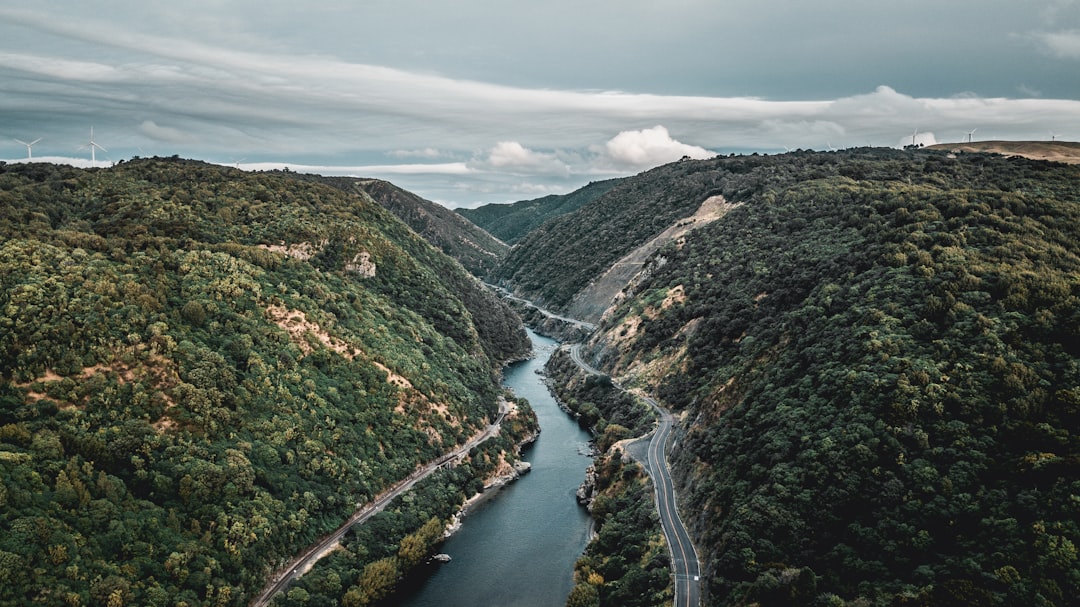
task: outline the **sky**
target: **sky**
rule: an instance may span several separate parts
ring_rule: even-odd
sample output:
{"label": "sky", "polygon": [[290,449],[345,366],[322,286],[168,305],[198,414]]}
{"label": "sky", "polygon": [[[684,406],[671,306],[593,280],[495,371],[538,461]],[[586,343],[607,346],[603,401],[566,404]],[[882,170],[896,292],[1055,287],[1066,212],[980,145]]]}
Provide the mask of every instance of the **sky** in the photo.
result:
{"label": "sky", "polygon": [[886,3],[863,0],[456,0],[445,2],[410,0],[187,0],[169,3],[143,0],[40,0],[34,3],[0,0],[0,161],[38,160],[91,166],[91,127],[98,167],[136,156],[178,156],[255,170],[286,167],[301,172],[381,178],[449,207],[510,202],[573,190],[591,181],[632,174],[687,156],[872,146],[980,140],[1080,140],[1080,0],[910,0]]}

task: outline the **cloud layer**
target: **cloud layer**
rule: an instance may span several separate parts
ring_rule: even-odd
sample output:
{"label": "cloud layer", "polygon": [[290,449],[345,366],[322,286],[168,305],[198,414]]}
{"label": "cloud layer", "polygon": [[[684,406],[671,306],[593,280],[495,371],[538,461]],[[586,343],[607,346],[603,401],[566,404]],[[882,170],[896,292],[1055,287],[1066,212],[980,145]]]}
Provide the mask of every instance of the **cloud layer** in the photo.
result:
{"label": "cloud layer", "polygon": [[[432,199],[452,205],[514,200],[518,194],[567,191],[599,176],[623,175],[688,156],[695,158],[730,152],[904,144],[918,128],[921,141],[959,141],[977,127],[979,139],[1043,139],[1052,131],[1061,139],[1080,140],[1080,93],[1042,99],[1051,91],[1066,91],[1080,60],[1080,20],[1073,2],[1040,2],[1042,11],[1021,10],[1003,2],[978,3],[975,21],[1009,18],[994,43],[1009,48],[1009,59],[989,47],[963,48],[969,39],[956,22],[974,3],[961,0],[933,9],[958,32],[951,48],[937,46],[936,38],[913,43],[904,32],[943,27],[908,8],[866,8],[864,3],[836,0],[855,15],[890,24],[865,43],[865,60],[849,49],[869,34],[821,20],[828,16],[799,7],[773,14],[746,0],[727,10],[701,0],[683,0],[660,9],[654,3],[628,2],[616,24],[607,11],[588,3],[576,5],[590,48],[565,38],[577,61],[567,61],[551,36],[572,26],[555,22],[561,5],[536,10],[527,24],[516,9],[463,0],[455,16],[433,7],[421,12],[408,0],[381,7],[355,8],[352,3],[318,2],[303,11],[275,2],[261,3],[258,21],[239,8],[232,13],[210,0],[197,0],[185,11],[120,0],[107,13],[72,2],[64,11],[0,8],[0,138],[0,158],[24,159],[26,149],[10,140],[44,138],[35,148],[35,157],[79,158],[90,126],[109,153],[98,153],[99,162],[137,155],[178,154],[253,168],[279,166],[337,174],[381,175]],[[979,96],[968,88],[937,87],[938,94],[911,93],[948,79],[916,51],[932,46],[940,63],[964,58],[970,68],[949,71],[948,78],[994,70],[1014,95]],[[762,91],[790,81],[792,89],[766,97],[724,93],[726,79],[753,89],[757,72],[771,74]],[[736,65],[729,52],[709,52],[717,30],[746,45]],[[817,79],[812,83],[774,71],[783,62],[795,62]],[[744,39],[742,30],[776,33],[771,48]],[[864,65],[880,66],[883,79],[852,78]],[[450,40],[435,24],[463,23],[457,39]],[[605,90],[566,85],[575,81],[621,84]],[[496,17],[507,18],[516,37],[491,26]],[[812,38],[813,23],[832,37]],[[662,16],[671,27],[659,32],[653,25]],[[429,24],[430,40],[412,35]],[[799,94],[832,86],[833,94]],[[1032,57],[1030,65],[1015,66],[1016,57]],[[637,74],[619,72],[628,64],[639,68]],[[888,61],[878,56],[880,49],[893,50]],[[516,71],[499,67],[514,60]],[[913,0],[920,8],[940,6]]]}

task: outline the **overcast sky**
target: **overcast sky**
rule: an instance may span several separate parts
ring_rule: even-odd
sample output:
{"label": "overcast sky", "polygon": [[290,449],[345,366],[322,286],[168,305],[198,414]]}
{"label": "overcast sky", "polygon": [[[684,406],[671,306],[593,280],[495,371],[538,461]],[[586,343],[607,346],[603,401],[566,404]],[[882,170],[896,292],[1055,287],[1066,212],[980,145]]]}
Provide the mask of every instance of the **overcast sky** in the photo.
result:
{"label": "overcast sky", "polygon": [[450,207],[512,201],[570,191],[592,180],[630,174],[682,157],[871,145],[896,147],[915,138],[924,143],[982,139],[1080,140],[1080,2],[1071,0],[910,0],[886,3],[863,0],[458,0],[443,2],[408,0],[186,0],[170,3],[139,0],[0,2],[0,159],[25,160],[28,149],[14,140],[33,142],[33,157],[90,166],[90,130],[93,126],[99,166],[134,156],[177,155],[253,169],[287,166],[292,170],[383,178]]}

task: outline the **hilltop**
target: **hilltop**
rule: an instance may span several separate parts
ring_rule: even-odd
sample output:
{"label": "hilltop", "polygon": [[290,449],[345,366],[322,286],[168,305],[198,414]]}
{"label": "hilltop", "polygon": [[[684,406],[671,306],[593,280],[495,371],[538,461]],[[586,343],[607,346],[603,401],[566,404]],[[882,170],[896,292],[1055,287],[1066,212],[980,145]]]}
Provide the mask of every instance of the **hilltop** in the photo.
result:
{"label": "hilltop", "polygon": [[1025,141],[977,141],[968,143],[936,144],[925,149],[945,150],[955,152],[993,153],[1008,156],[1018,156],[1036,160],[1043,160],[1073,164],[1080,164],[1080,143],[1060,141],[1047,142]]}

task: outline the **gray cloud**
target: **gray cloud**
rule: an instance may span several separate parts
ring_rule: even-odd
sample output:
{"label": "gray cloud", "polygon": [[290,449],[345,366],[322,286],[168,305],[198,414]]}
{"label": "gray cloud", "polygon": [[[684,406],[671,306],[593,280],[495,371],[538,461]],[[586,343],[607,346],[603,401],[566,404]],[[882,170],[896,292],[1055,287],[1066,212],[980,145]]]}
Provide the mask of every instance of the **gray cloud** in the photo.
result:
{"label": "gray cloud", "polygon": [[428,148],[409,150],[391,150],[386,152],[387,156],[395,158],[418,158],[433,159],[445,157],[449,154],[435,148],[427,147]]}
{"label": "gray cloud", "polygon": [[[943,141],[960,141],[973,127],[984,138],[1041,139],[1052,130],[1064,139],[1080,139],[1080,85],[1074,75],[1080,24],[1076,2],[1034,1],[1037,10],[1001,0],[916,1],[886,6],[854,0],[834,0],[825,4],[762,0],[647,2],[623,2],[617,14],[600,0],[561,0],[530,6],[463,0],[451,8],[402,0],[396,2],[230,3],[196,0],[180,9],[132,0],[117,0],[106,7],[61,1],[62,10],[0,8],[0,137],[44,138],[34,157],[81,158],[76,150],[91,125],[113,160],[137,154],[185,155],[229,164],[243,156],[252,168],[267,166],[309,167],[313,172],[382,176],[450,206],[510,200],[519,195],[567,191],[594,178],[637,171],[667,161],[722,152],[901,144],[916,128]],[[26,151],[12,141],[0,157],[23,158]]]}
{"label": "gray cloud", "polygon": [[142,134],[156,141],[171,143],[191,143],[197,140],[193,137],[175,128],[160,126],[154,122],[149,120],[145,120],[138,126],[138,131]]}
{"label": "gray cloud", "polygon": [[1045,51],[1054,56],[1065,59],[1080,59],[1080,29],[1071,29],[1073,30],[1050,32],[1040,32],[1032,35]]}

